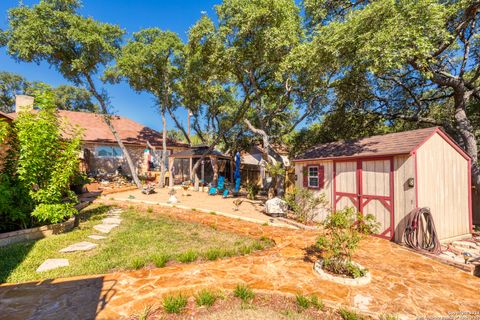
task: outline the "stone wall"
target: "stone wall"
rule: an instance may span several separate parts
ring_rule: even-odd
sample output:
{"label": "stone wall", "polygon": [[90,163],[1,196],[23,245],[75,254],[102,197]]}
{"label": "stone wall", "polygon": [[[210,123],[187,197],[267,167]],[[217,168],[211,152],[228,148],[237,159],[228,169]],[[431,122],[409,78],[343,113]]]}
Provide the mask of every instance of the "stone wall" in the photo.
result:
{"label": "stone wall", "polygon": [[41,239],[54,234],[58,234],[72,230],[74,226],[74,218],[72,218],[67,221],[62,223],[20,230],[4,233],[0,233],[0,247],[6,246],[15,243],[31,240]]}

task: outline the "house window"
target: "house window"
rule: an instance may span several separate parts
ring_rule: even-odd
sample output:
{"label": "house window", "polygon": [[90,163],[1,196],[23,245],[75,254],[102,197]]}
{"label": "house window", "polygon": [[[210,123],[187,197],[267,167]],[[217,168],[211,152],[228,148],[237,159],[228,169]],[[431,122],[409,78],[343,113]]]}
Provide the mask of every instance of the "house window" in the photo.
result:
{"label": "house window", "polygon": [[[161,170],[161,164],[160,166],[162,155],[163,150],[157,150],[153,152],[152,163],[153,168],[159,170]],[[169,151],[167,148],[166,152],[165,163],[164,162],[165,169],[169,170],[168,169],[169,159],[170,154],[172,153],[170,149]]]}
{"label": "house window", "polygon": [[309,166],[308,169],[308,187],[311,188],[318,188],[319,186],[319,170],[318,166]]}
{"label": "house window", "polygon": [[116,146],[97,146],[95,150],[96,157],[101,158],[121,158],[123,157],[123,153],[120,147]]}

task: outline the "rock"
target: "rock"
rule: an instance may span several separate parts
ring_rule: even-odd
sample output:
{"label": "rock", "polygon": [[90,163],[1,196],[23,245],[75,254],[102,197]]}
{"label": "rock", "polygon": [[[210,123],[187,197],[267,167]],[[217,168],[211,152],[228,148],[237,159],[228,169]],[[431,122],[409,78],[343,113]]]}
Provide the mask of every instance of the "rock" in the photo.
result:
{"label": "rock", "polygon": [[179,202],[177,198],[176,199],[175,195],[171,195],[168,200],[167,202],[171,204],[175,204]]}
{"label": "rock", "polygon": [[119,214],[123,212],[123,209],[117,208],[118,209],[113,209],[109,210],[107,214],[113,214],[111,215],[115,214]]}
{"label": "rock", "polygon": [[107,238],[107,237],[99,235],[91,235],[87,237],[95,240],[102,240]]}
{"label": "rock", "polygon": [[61,267],[65,267],[69,266],[69,262],[68,259],[47,259],[37,268],[36,272],[42,272],[52,270]]}
{"label": "rock", "polygon": [[277,197],[276,197],[266,201],[265,206],[265,213],[268,215],[276,217],[279,216],[285,216],[288,207],[287,203],[283,200]]}
{"label": "rock", "polygon": [[84,251],[88,251],[93,249],[98,246],[97,244],[89,242],[84,241],[82,242],[76,243],[69,246],[65,248],[60,250],[59,252],[65,253],[69,252]]}
{"label": "rock", "polygon": [[103,224],[117,224],[117,225],[121,223],[122,219],[113,217],[110,217],[102,219]]}
{"label": "rock", "polygon": [[108,233],[113,229],[119,225],[115,224],[98,224],[100,225],[95,225],[93,228],[98,231],[104,233]]}
{"label": "rock", "polygon": [[480,247],[475,242],[467,241],[453,241],[452,244],[453,246],[458,248],[458,249],[462,248],[475,249],[479,249]]}

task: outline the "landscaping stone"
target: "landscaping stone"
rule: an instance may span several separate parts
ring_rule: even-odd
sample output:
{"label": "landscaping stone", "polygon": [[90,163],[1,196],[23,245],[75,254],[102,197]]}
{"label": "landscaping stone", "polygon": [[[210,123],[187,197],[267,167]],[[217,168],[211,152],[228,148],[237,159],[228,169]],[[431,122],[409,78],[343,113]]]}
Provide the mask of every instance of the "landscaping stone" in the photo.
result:
{"label": "landscaping stone", "polygon": [[[314,262],[314,269],[319,276],[323,279],[326,280],[345,285],[356,286],[369,284],[371,280],[371,274],[368,270],[363,277],[355,278],[349,278],[342,276],[338,276],[328,273],[323,270],[323,260],[321,259]],[[352,261],[351,263],[356,266],[360,268],[365,269],[365,268],[356,262]]]}
{"label": "landscaping stone", "polygon": [[97,244],[89,242],[84,241],[82,242],[76,243],[69,246],[65,248],[60,250],[60,252],[64,253],[80,251],[88,251],[93,249],[98,246]]}
{"label": "landscaping stone", "polygon": [[62,267],[66,267],[69,266],[69,262],[68,259],[47,259],[37,268],[36,272],[42,272],[51,270]]}
{"label": "landscaping stone", "polygon": [[114,224],[119,225],[122,221],[122,219],[113,217],[110,217],[102,219],[103,224]]}
{"label": "landscaping stone", "polygon": [[113,229],[119,226],[117,225],[119,224],[98,224],[100,225],[95,225],[93,228],[98,231],[104,233],[108,233]]}
{"label": "landscaping stone", "polygon": [[284,216],[286,213],[288,207],[287,203],[283,200],[277,197],[276,197],[266,201],[265,206],[265,213],[271,216],[277,217],[278,216]]}
{"label": "landscaping stone", "polygon": [[167,202],[171,204],[175,204],[179,202],[177,198],[176,199],[175,195],[171,195],[168,200]]}
{"label": "landscaping stone", "polygon": [[480,247],[480,246],[475,243],[476,242],[466,241],[453,241],[452,244],[455,247],[460,248],[475,249],[479,249]]}
{"label": "landscaping stone", "polygon": [[107,237],[99,235],[90,235],[87,237],[95,240],[102,240],[107,238]]}

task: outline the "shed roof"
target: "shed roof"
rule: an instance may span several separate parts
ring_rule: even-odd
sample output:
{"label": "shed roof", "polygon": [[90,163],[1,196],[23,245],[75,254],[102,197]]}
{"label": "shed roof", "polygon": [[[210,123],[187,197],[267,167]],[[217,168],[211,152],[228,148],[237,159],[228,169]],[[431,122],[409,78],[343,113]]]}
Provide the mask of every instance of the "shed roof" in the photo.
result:
{"label": "shed roof", "polygon": [[346,158],[347,157],[362,157],[381,156],[403,154],[408,154],[413,151],[436,132],[440,131],[444,134],[439,127],[426,128],[382,135],[373,136],[349,141],[340,141],[317,145],[297,157],[294,161],[314,159]]}
{"label": "shed roof", "polygon": [[13,120],[13,117],[7,114],[0,111],[0,118],[8,119],[6,120],[9,121]]}
{"label": "shed roof", "polygon": [[[103,121],[103,116],[89,112],[83,112],[59,110],[59,115],[67,119],[70,124],[79,126],[84,129],[82,141],[90,142],[111,143],[117,143],[107,124]],[[146,145],[147,141],[154,146],[162,146],[162,134],[128,118],[119,116],[112,116],[112,123],[124,143],[129,144],[133,144]],[[188,145],[171,139],[167,139],[167,146],[188,146]],[[11,113],[9,116],[16,117],[17,113]]]}

